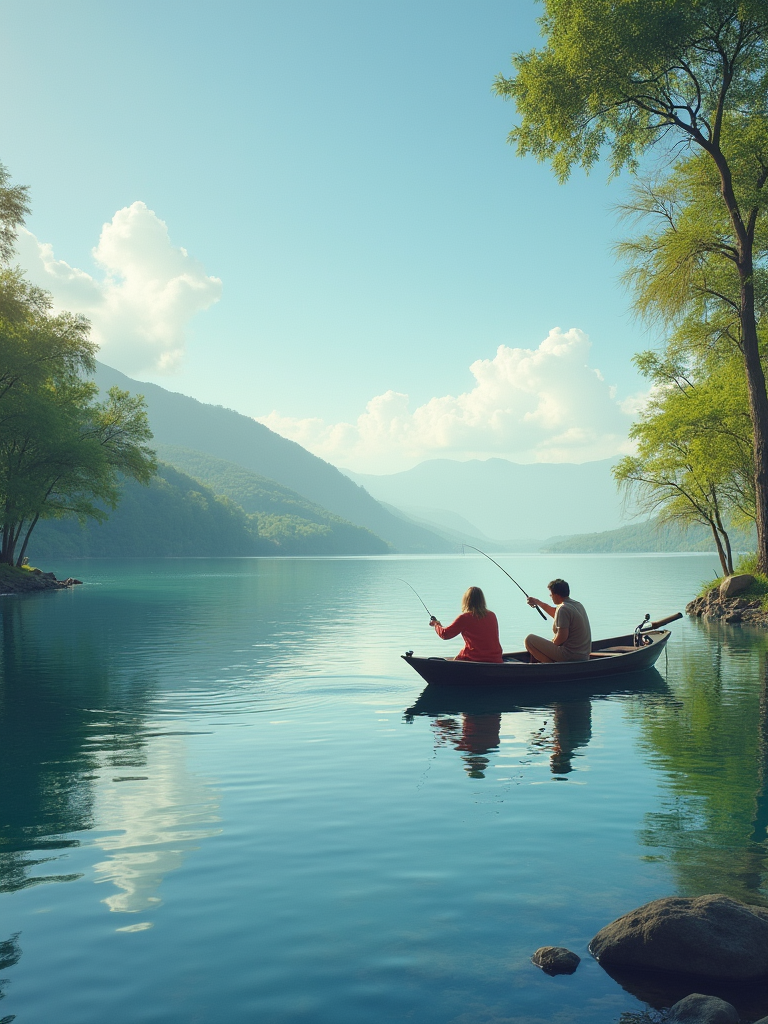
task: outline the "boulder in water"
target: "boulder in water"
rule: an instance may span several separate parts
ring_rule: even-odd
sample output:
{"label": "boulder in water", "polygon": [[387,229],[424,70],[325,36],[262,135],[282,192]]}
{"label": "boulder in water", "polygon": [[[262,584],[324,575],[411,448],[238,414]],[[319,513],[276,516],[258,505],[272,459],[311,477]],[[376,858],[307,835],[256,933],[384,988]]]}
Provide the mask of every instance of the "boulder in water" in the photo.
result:
{"label": "boulder in water", "polygon": [[738,1024],[739,1014],[732,1004],[717,997],[697,993],[693,993],[675,1003],[670,1010],[668,1021],[675,1024]]}
{"label": "boulder in water", "polygon": [[560,974],[573,974],[580,962],[580,956],[564,947],[545,946],[536,950],[532,957],[532,962],[550,975]]}
{"label": "boulder in water", "polygon": [[693,898],[669,897],[653,901],[622,916],[599,931],[590,944],[590,951],[602,964],[702,975],[718,979],[754,979],[768,976],[768,909],[746,905],[724,895],[707,895]]}

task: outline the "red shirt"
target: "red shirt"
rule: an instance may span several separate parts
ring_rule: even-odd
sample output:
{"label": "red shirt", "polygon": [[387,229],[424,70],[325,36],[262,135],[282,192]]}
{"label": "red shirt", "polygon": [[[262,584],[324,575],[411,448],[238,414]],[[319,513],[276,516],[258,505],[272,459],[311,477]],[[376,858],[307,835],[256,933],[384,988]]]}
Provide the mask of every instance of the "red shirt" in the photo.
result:
{"label": "red shirt", "polygon": [[466,660],[482,662],[502,662],[502,648],[500,643],[497,618],[493,612],[489,611],[481,619],[470,612],[461,613],[449,626],[445,627],[435,624],[435,630],[442,639],[452,639],[461,633],[466,645],[456,656],[457,660]]}

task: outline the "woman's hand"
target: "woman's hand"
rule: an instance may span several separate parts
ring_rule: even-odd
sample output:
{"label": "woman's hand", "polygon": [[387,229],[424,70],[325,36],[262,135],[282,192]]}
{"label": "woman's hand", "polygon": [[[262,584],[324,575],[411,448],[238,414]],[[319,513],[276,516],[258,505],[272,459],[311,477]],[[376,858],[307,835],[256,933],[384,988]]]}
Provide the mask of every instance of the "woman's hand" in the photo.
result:
{"label": "woman's hand", "polygon": [[430,620],[429,625],[433,627],[437,626],[441,626],[440,622],[436,617],[432,616]]}

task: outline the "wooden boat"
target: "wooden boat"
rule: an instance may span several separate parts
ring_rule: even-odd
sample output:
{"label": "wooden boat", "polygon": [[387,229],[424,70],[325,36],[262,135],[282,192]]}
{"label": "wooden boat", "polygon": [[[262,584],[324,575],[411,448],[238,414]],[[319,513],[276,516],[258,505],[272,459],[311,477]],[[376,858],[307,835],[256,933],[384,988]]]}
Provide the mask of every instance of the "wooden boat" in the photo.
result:
{"label": "wooden boat", "polygon": [[410,650],[402,657],[427,683],[435,685],[457,685],[494,684],[498,685],[533,684],[596,679],[651,668],[662,653],[671,634],[660,627],[682,617],[681,612],[656,622],[649,622],[649,615],[631,634],[593,642],[589,660],[572,662],[542,663],[533,662],[527,651],[503,654],[503,663],[476,662],[437,657],[415,657]]}

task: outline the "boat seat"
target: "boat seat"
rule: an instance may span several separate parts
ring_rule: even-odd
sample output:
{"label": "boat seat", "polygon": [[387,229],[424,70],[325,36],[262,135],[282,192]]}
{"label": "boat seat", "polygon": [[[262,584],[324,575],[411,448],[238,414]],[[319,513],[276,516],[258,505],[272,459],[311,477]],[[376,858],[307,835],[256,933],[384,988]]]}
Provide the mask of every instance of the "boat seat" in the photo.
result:
{"label": "boat seat", "polygon": [[602,651],[590,652],[590,659],[594,658],[611,657],[615,656],[616,653],[620,653],[611,648],[610,650]]}
{"label": "boat seat", "polygon": [[618,646],[602,649],[601,651],[593,652],[592,656],[597,655],[599,656],[603,654],[619,654],[632,652],[638,649],[637,647],[626,645],[628,646]]}

